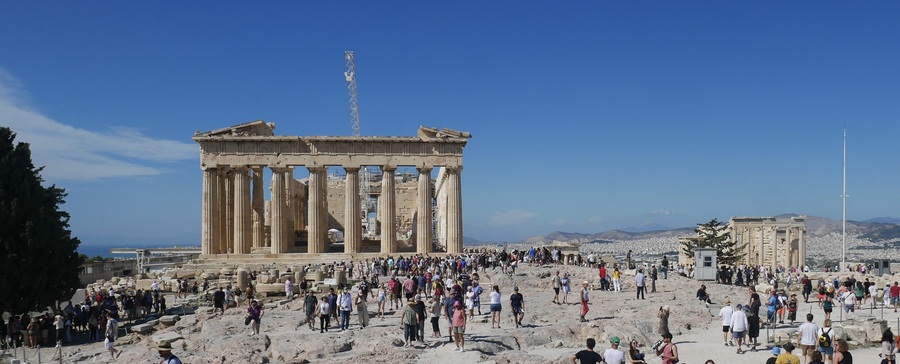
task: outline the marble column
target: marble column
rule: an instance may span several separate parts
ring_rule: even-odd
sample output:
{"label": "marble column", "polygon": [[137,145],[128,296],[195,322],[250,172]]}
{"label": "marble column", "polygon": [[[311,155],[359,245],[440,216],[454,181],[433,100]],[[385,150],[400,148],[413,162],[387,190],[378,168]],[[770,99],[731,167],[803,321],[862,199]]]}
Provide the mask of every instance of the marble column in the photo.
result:
{"label": "marble column", "polygon": [[761,224],[758,230],[757,243],[758,248],[757,251],[758,256],[756,265],[763,266],[766,261],[765,257],[766,253],[764,249],[764,240],[765,230]]}
{"label": "marble column", "polygon": [[789,224],[785,229],[786,239],[786,251],[787,263],[786,265],[788,269],[792,266],[796,266],[797,263],[795,259],[797,258],[797,252],[793,251],[792,246],[793,237],[792,234],[792,228]]}
{"label": "marble column", "polygon": [[308,254],[319,254],[324,252],[326,234],[324,219],[327,219],[327,210],[323,212],[324,200],[324,190],[327,186],[327,182],[325,179],[325,167],[307,167],[309,171],[309,180],[308,223]]}
{"label": "marble column", "polygon": [[394,173],[397,167],[389,166],[382,166],[382,173],[383,171],[381,198],[379,219],[381,223],[381,254],[396,253],[395,243],[396,241],[396,229],[395,225],[396,215],[395,186],[395,182]]}
{"label": "marble column", "polygon": [[285,230],[284,232],[287,245],[286,252],[293,250],[296,233],[295,234],[296,228],[295,222],[296,216],[296,209],[299,207],[296,200],[296,182],[294,178],[294,168],[289,166],[284,176],[285,204],[285,209],[283,215],[285,222]]}
{"label": "marble column", "polygon": [[452,254],[461,254],[463,247],[462,205],[461,190],[461,176],[462,166],[457,167],[451,167],[447,168],[448,174],[448,185],[447,230],[447,253]]}
{"label": "marble column", "polygon": [[234,167],[234,195],[233,202],[234,208],[233,215],[234,217],[233,230],[233,250],[234,254],[249,254],[250,250],[252,235],[251,198],[249,169],[246,167]]}
{"label": "marble column", "polygon": [[806,243],[804,240],[803,228],[798,228],[798,249],[799,267],[801,271],[806,264]]}
{"label": "marble column", "polygon": [[202,254],[206,255],[217,254],[219,253],[217,237],[218,239],[218,194],[217,190],[218,184],[218,174],[216,168],[203,167],[202,204],[202,212],[201,216],[202,234],[201,240],[202,250]]}
{"label": "marble column", "polygon": [[231,227],[232,208],[230,199],[231,185],[231,174],[230,167],[225,166],[218,168],[218,189],[217,187],[218,199],[217,210],[219,218],[217,224],[218,236],[217,243],[219,254],[228,254],[232,246],[232,242],[231,238],[232,234]]}
{"label": "marble column", "polygon": [[263,167],[253,167],[252,171],[252,246],[255,248],[265,247],[265,208],[263,178]]}
{"label": "marble column", "polygon": [[361,220],[359,182],[359,167],[344,167],[346,174],[345,189],[345,193],[344,252],[348,254],[361,252]]}
{"label": "marble column", "polygon": [[272,167],[271,203],[270,207],[271,217],[270,227],[271,253],[276,254],[286,253],[288,250],[288,246],[286,230],[287,226],[285,216],[286,201],[285,176],[289,170],[288,168],[278,167]]}
{"label": "marble column", "polygon": [[432,247],[432,189],[431,176],[432,168],[417,168],[418,173],[417,204],[416,237],[417,248],[416,251],[421,254],[432,253]]}

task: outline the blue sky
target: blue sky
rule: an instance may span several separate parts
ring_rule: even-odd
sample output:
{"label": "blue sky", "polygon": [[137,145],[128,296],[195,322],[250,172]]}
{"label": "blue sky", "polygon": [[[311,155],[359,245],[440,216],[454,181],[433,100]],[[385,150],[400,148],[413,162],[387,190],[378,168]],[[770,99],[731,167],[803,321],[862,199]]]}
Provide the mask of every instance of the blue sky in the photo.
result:
{"label": "blue sky", "polygon": [[278,135],[350,135],[342,51],[355,50],[363,135],[414,136],[419,125],[456,129],[474,134],[465,151],[463,178],[464,235],[482,240],[513,241],[557,230],[587,233],[651,224],[678,227],[734,216],[769,216],[789,212],[840,219],[842,128],[848,129],[848,219],[899,216],[900,94],[900,4],[893,2],[604,2],[296,2],[170,1],[148,2],[18,2],[0,3],[0,125],[9,126],[32,146],[35,165],[45,165],[44,179],[66,189],[73,232],[87,245],[199,244],[201,175],[197,145],[189,139],[196,130],[206,131],[258,119],[277,123]]}

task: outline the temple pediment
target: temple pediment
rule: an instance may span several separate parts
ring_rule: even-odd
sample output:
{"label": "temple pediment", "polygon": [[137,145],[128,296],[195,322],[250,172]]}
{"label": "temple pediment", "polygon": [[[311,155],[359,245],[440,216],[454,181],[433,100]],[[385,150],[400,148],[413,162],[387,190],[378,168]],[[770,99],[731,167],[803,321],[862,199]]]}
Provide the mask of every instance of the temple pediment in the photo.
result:
{"label": "temple pediment", "polygon": [[218,129],[204,133],[199,131],[195,132],[194,136],[214,137],[227,136],[274,136],[275,123],[267,123],[262,120],[257,120],[251,122],[240,124],[234,126]]}
{"label": "temple pediment", "polygon": [[438,139],[440,140],[453,139],[469,139],[473,136],[468,132],[463,132],[446,128],[442,129],[432,128],[433,127],[420,126],[418,132],[418,136],[421,140],[426,141]]}

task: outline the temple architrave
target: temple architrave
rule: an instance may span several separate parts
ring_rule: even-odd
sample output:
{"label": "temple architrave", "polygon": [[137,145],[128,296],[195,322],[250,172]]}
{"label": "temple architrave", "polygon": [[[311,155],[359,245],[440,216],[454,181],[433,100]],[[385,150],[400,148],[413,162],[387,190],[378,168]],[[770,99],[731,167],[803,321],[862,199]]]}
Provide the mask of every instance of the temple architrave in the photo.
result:
{"label": "temple architrave", "polygon": [[[732,217],[723,232],[730,235],[731,241],[735,241],[737,246],[744,246],[744,255],[736,264],[771,267],[779,266],[785,268],[795,267],[800,268],[806,264],[805,216],[798,216],[794,217]],[[696,240],[696,237],[679,238],[679,264],[693,264],[693,257],[687,257],[680,248],[680,244],[692,240]]]}
{"label": "temple architrave", "polygon": [[[337,253],[351,258],[363,253],[386,255],[398,252],[398,239],[408,238],[417,254],[441,253],[456,254],[463,252],[461,180],[463,150],[472,134],[446,129],[420,127],[416,137],[276,136],[274,123],[254,121],[222,129],[195,133],[193,140],[200,144],[200,159],[203,176],[201,260],[227,259],[236,262],[243,258],[284,258],[313,257],[331,259],[320,255],[330,253],[337,230],[342,235],[343,251]],[[377,236],[370,236],[360,205],[371,203],[360,199],[360,186],[368,184],[369,180],[360,181],[360,175],[369,176],[367,168],[378,167],[381,173],[380,190],[372,191],[369,197],[377,200]],[[341,181],[343,206],[329,206],[328,201],[336,199],[330,191],[336,185],[326,173],[329,167],[342,167],[346,179]],[[398,216],[397,183],[404,189],[414,186],[415,200],[407,207],[401,206],[398,210],[410,216]],[[394,174],[399,166],[415,168],[418,174],[414,185]],[[264,169],[271,171],[270,200],[265,201]],[[307,168],[310,177],[304,181],[293,178],[296,168]],[[412,192],[401,191],[400,196],[411,196]],[[438,177],[432,180],[432,172],[436,167]]]}

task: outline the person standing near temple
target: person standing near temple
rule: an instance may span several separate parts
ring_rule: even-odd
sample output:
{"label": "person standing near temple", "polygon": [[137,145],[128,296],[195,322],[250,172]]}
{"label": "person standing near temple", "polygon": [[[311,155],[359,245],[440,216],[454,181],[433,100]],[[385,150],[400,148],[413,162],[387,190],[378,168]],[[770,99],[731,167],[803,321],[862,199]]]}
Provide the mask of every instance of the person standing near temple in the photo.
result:
{"label": "person standing near temple", "polygon": [[658,278],[658,271],[656,266],[655,264],[651,266],[650,274],[651,288],[651,293],[656,293],[656,281]]}

